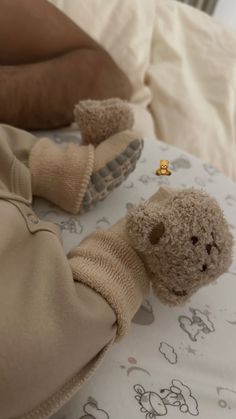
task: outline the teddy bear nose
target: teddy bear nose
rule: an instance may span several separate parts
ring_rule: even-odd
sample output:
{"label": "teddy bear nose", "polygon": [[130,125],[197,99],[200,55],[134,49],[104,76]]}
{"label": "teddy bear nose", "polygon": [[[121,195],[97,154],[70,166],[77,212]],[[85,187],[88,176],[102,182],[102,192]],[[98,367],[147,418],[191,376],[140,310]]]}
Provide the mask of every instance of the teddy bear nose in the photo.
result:
{"label": "teddy bear nose", "polygon": [[202,266],[201,272],[202,272],[206,271],[207,267],[206,263],[205,265],[204,263]]}
{"label": "teddy bear nose", "polygon": [[212,246],[211,244],[207,244],[206,247],[207,253],[210,254]]}

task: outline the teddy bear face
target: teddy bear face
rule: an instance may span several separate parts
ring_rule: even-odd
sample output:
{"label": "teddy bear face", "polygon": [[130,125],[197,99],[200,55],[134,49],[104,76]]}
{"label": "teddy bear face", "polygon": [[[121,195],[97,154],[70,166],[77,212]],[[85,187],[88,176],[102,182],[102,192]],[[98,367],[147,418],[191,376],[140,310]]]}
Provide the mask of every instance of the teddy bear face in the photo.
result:
{"label": "teddy bear face", "polygon": [[169,164],[169,161],[167,160],[160,160],[160,165],[161,169],[167,169]]}
{"label": "teddy bear face", "polygon": [[233,239],[227,223],[221,210],[216,201],[204,192],[192,189],[166,195],[165,199],[148,201],[140,206],[128,217],[127,228],[130,239],[143,260],[152,281],[153,290],[163,302],[172,305],[182,304],[196,291],[202,286],[210,283],[227,270],[231,263]]}

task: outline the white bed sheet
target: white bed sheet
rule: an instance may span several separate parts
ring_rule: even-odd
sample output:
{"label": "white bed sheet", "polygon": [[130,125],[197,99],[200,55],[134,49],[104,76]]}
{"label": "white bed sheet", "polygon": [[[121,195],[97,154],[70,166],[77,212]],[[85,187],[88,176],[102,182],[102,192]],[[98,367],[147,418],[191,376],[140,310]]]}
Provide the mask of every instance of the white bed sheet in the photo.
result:
{"label": "white bed sheet", "polygon": [[[133,320],[129,335],[113,347],[96,373],[70,402],[54,415],[52,419],[154,419],[160,416],[175,419],[196,416],[200,419],[234,419],[236,415],[236,307],[235,303],[236,287],[236,256],[229,272],[225,274],[214,284],[200,290],[183,308],[170,308],[163,305],[151,294],[147,299]],[[212,167],[181,150],[153,139],[145,140],[144,150],[135,170],[123,184],[118,188],[104,201],[100,203],[90,212],[81,216],[68,215],[51,204],[39,199],[35,199],[34,208],[41,218],[57,223],[61,228],[66,252],[76,245],[87,235],[95,229],[106,228],[123,216],[128,208],[146,198],[156,191],[159,186],[166,185],[183,188],[193,186],[205,189],[215,197],[224,209],[234,235],[236,238],[236,185]],[[77,131],[67,129],[48,133],[58,143],[70,141],[79,142],[80,137]],[[170,160],[173,173],[169,178],[155,176],[154,171],[158,166],[162,157]],[[182,394],[180,406],[178,402],[178,394]]]}

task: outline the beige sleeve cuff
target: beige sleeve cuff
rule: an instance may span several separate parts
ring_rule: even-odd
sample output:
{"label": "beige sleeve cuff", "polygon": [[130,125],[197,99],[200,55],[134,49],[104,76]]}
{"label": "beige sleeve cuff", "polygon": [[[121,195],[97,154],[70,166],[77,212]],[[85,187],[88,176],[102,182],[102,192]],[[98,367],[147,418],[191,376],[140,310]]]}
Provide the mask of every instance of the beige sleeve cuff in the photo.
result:
{"label": "beige sleeve cuff", "polygon": [[70,265],[73,273],[74,280],[86,284],[100,294],[108,303],[116,314],[117,322],[117,340],[127,333],[131,321],[134,315],[142,303],[149,291],[149,281],[143,263],[131,246],[124,240],[120,238],[117,234],[110,231],[97,231],[82,241],[80,245],[71,251],[68,255]]}
{"label": "beige sleeve cuff", "polygon": [[31,173],[33,194],[44,198],[54,203],[63,209],[74,214],[78,213],[92,173],[94,165],[94,145],[81,146],[71,143],[64,148],[56,144],[51,140],[47,138],[41,138],[34,146],[30,152],[29,161],[29,168]]}

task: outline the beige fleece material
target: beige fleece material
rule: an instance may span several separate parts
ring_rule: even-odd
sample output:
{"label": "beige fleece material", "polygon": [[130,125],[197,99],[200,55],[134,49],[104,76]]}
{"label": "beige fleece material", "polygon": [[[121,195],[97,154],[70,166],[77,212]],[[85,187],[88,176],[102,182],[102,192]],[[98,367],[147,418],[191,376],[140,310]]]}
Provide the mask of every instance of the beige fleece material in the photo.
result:
{"label": "beige fleece material", "polygon": [[129,103],[118,98],[113,98],[101,101],[97,100],[89,100],[81,101],[76,105],[74,110],[75,120],[79,127],[82,137],[82,141],[87,144],[91,143],[96,145],[113,135],[122,131],[132,128],[134,123],[134,117],[132,109]]}
{"label": "beige fleece material", "polygon": [[51,201],[63,209],[75,214],[79,212],[85,192],[88,186],[91,174],[92,174],[94,165],[94,145],[80,146],[71,143],[64,148],[60,147],[51,140],[47,138],[41,138],[32,149],[29,158],[29,167],[32,178],[32,182],[33,194],[44,198]]}
{"label": "beige fleece material", "polygon": [[147,295],[149,291],[149,280],[143,263],[134,250],[124,239],[120,237],[119,232],[113,232],[112,229],[109,231],[96,231],[82,241],[79,246],[72,250],[68,255],[70,266],[73,272],[73,277],[75,281],[79,281],[87,285],[103,296],[112,308],[116,314],[117,322],[117,337],[118,339],[128,332],[131,320]]}

